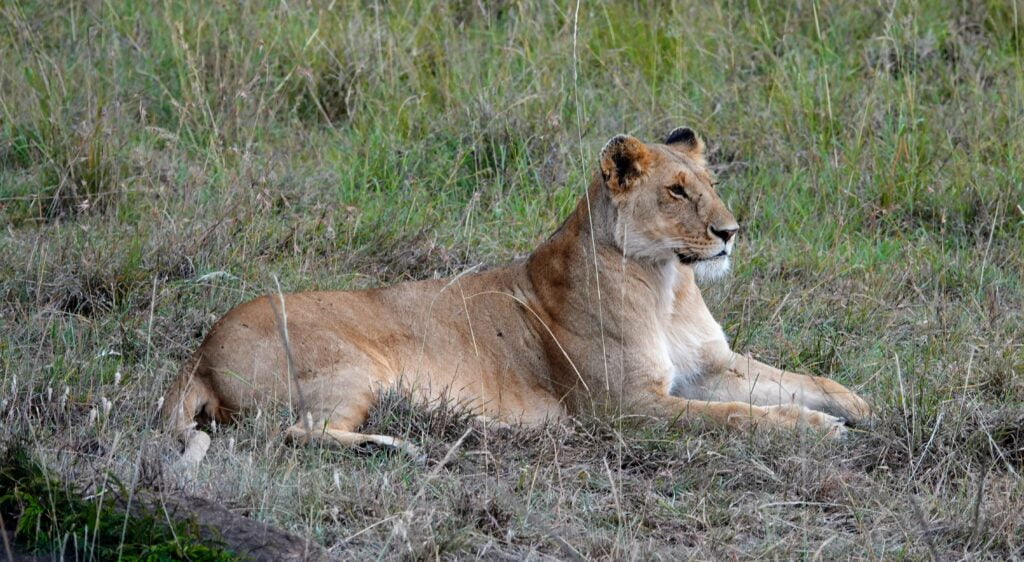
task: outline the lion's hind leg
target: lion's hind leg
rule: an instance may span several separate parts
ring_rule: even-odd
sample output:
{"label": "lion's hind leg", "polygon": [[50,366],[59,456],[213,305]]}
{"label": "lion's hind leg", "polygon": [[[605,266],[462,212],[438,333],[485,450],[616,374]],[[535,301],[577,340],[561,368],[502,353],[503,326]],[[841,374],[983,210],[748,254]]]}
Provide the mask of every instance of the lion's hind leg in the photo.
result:
{"label": "lion's hind leg", "polygon": [[188,362],[163,398],[161,412],[166,428],[178,439],[184,443],[184,449],[175,466],[184,469],[195,468],[205,456],[211,442],[208,433],[196,428],[196,417],[203,413],[211,419],[225,421],[227,414],[221,407],[220,398],[203,373],[198,372],[201,365],[198,355]]}
{"label": "lion's hind leg", "polygon": [[397,437],[374,434],[365,434],[352,431],[349,426],[329,423],[313,425],[308,422],[301,422],[293,425],[285,431],[286,436],[293,441],[301,443],[316,442],[327,446],[341,448],[351,448],[372,445],[381,446],[398,450],[406,454],[418,463],[425,463],[426,457],[418,447],[403,439]]}
{"label": "lion's hind leg", "polygon": [[419,448],[405,440],[394,436],[361,433],[355,430],[367,419],[370,409],[377,405],[379,394],[389,386],[373,375],[372,365],[364,365],[359,368],[347,367],[307,383],[304,387],[306,398],[309,402],[306,411],[298,422],[285,430],[285,437],[296,443],[315,442],[325,446],[337,448],[356,448],[364,446],[380,446],[402,451],[418,462],[423,462],[425,457]]}

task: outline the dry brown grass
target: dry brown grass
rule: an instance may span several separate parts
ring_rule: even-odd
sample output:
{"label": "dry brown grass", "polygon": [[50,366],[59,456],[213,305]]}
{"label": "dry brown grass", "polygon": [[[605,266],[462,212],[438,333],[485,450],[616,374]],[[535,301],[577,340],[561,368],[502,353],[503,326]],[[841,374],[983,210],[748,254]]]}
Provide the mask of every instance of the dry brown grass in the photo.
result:
{"label": "dry brown grass", "polygon": [[[318,541],[340,558],[646,559],[661,558],[1022,558],[1024,528],[1024,376],[1024,149],[1021,2],[957,4],[919,0],[860,5],[734,3],[711,6],[650,2],[582,6],[573,59],[574,2],[412,2],[408,7],[317,3],[168,4],[8,2],[0,12],[0,443],[27,440],[31,453],[70,482],[97,491],[116,479],[128,486],[184,491]],[[698,425],[681,430],[590,420],[536,430],[480,428],[449,407],[424,408],[387,395],[368,426],[421,443],[431,458],[425,468],[386,451],[331,451],[290,446],[277,436],[290,414],[278,410],[216,430],[209,458],[190,480],[168,473],[176,448],[158,431],[156,404],[170,378],[216,318],[243,300],[274,290],[275,274],[285,289],[353,288],[454,273],[479,263],[500,263],[527,252],[553,229],[585,185],[595,147],[622,130],[650,139],[681,123],[706,133],[725,199],[744,225],[734,277],[705,294],[736,347],[789,369],[819,372],[855,387],[878,407],[879,423],[838,444],[803,435],[737,435]]]}

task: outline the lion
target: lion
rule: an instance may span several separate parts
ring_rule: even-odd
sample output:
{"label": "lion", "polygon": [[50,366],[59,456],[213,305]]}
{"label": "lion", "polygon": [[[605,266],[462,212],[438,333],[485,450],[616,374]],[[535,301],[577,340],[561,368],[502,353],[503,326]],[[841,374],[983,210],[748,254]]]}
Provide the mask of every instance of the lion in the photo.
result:
{"label": "lion", "polygon": [[211,441],[196,425],[197,416],[224,423],[270,402],[290,406],[299,419],[284,432],[290,439],[344,447],[372,444],[398,448],[422,459],[417,446],[395,436],[366,434],[358,431],[381,392],[391,389],[427,403],[442,400],[457,403],[482,418],[508,424],[535,425],[581,415],[631,417],[673,423],[703,418],[733,429],[806,427],[836,438],[872,414],[868,402],[834,380],[780,370],[735,352],[704,302],[698,284],[726,275],[740,226],[715,191],[715,178],[706,164],[704,141],[690,128],[679,127],[658,144],[620,134],[610,139],[600,152],[597,169],[584,196],[562,225],[527,257],[500,268],[361,291],[275,293],[238,305],[217,321],[165,395],[161,412],[168,428],[186,442],[183,460],[200,462]]}

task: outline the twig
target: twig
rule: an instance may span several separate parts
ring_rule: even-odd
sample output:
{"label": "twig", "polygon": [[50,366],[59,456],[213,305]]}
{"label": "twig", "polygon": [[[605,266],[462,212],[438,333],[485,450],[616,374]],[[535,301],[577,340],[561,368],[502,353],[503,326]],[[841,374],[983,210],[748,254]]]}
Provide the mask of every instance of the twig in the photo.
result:
{"label": "twig", "polygon": [[980,301],[980,297],[981,293],[984,289],[984,281],[985,273],[988,263],[992,243],[994,236],[994,232],[999,222],[999,213],[1002,207],[1001,197],[996,207],[995,216],[991,227],[983,257],[979,275],[978,290],[975,298]]}
{"label": "twig", "polygon": [[146,364],[150,364],[150,360],[152,347],[152,330],[154,318],[156,289],[158,280],[154,275],[151,292],[151,298],[147,328]]}
{"label": "twig", "polygon": [[7,534],[6,528],[6,524],[3,518],[2,514],[0,514],[0,539],[2,539],[5,555],[6,553],[7,560],[14,560],[13,554],[9,540]]}
{"label": "twig", "polygon": [[614,477],[609,465],[606,457],[602,460],[609,480],[609,485],[611,489],[612,497],[619,519],[620,524],[625,522],[625,517],[622,508],[622,504],[620,500],[618,490],[616,489]]}
{"label": "twig", "polygon": [[[610,391],[608,356],[604,322],[602,297],[596,240],[589,186],[584,183],[584,198],[586,202],[587,216],[591,246],[591,251],[596,292],[598,318],[606,392]],[[578,144],[581,163],[586,161],[582,136],[582,108],[579,98],[579,67],[578,46],[579,14],[581,1],[577,0],[573,14],[573,40],[572,44],[573,96],[574,101]]]}
{"label": "twig", "polygon": [[359,536],[383,524],[391,521],[396,518],[401,516],[401,514],[397,514],[385,518],[373,523],[366,527],[344,538],[335,545],[327,550],[332,551],[336,548],[349,542]]}
{"label": "twig", "polygon": [[923,449],[920,456],[911,471],[907,479],[909,483],[914,477],[924,460],[936,436],[938,429],[942,422],[945,411],[940,411],[940,412],[934,426],[930,437]]}
{"label": "twig", "polygon": [[286,355],[287,368],[289,379],[294,382],[299,405],[299,416],[305,422],[306,428],[307,441],[312,435],[312,422],[311,415],[307,408],[303,393],[294,368],[295,363],[290,344],[287,326],[287,313],[285,307],[283,294],[277,276],[273,275],[277,291],[277,295],[280,305],[280,311],[275,307],[273,295],[267,295],[271,308],[274,313],[275,321]]}
{"label": "twig", "polygon": [[972,509],[972,529],[970,539],[973,540],[978,534],[980,530],[981,518],[981,506],[983,499],[984,485],[985,479],[994,462],[986,465],[983,471],[979,477],[977,490]]}
{"label": "twig", "polygon": [[135,495],[136,489],[138,485],[139,474],[142,452],[141,447],[137,454],[131,484],[128,492],[128,496],[118,549],[118,557],[122,556],[130,515],[129,515]]}
{"label": "twig", "polygon": [[473,432],[474,428],[470,426],[463,434],[448,450],[445,455],[426,477],[414,501],[418,500],[423,494],[425,489],[425,485],[439,475],[441,470],[449,463],[468,436]]}
{"label": "twig", "polygon": [[922,529],[922,533],[930,554],[933,561],[937,562],[941,561],[941,557],[939,555],[933,540],[922,510],[916,498],[910,495],[910,501],[914,515]]}

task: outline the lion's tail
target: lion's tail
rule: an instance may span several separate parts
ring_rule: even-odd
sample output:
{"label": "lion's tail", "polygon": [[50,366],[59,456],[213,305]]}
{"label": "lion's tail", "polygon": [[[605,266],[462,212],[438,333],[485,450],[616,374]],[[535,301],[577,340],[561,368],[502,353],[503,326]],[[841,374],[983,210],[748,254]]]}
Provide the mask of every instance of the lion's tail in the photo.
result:
{"label": "lion's tail", "polygon": [[196,428],[196,417],[203,412],[212,419],[221,419],[220,400],[216,392],[210,385],[206,376],[200,371],[202,364],[200,353],[196,354],[184,364],[181,371],[164,396],[161,409],[161,413],[166,429],[184,442],[185,446],[180,463],[191,466],[197,465],[204,457],[210,444],[210,438],[208,434]]}

